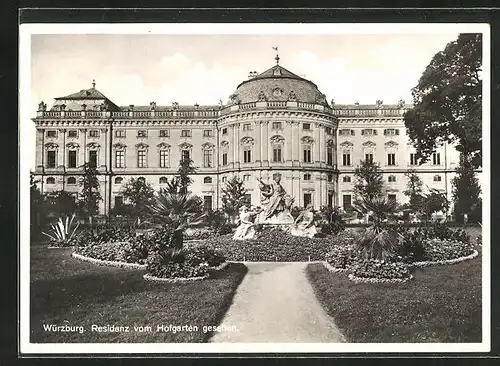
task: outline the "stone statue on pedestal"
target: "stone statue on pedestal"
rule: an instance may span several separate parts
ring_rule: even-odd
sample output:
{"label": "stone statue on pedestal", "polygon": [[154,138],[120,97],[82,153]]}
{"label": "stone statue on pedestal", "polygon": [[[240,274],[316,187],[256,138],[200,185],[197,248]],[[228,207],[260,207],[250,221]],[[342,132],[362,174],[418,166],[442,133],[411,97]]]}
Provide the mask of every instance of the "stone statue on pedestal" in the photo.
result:
{"label": "stone statue on pedestal", "polygon": [[312,210],[312,206],[310,203],[299,215],[296,219],[293,225],[292,225],[290,233],[295,236],[307,237],[312,238],[316,233],[317,235],[317,230],[313,222],[314,220],[314,214]]}
{"label": "stone statue on pedestal", "polygon": [[265,224],[289,224],[293,223],[293,218],[290,213],[290,209],[294,199],[288,195],[280,183],[282,174],[276,173],[273,176],[273,183],[268,184],[259,179],[259,187],[261,191],[261,203],[263,210],[258,217],[258,223]]}
{"label": "stone statue on pedestal", "polygon": [[245,205],[240,208],[240,212],[239,219],[240,223],[235,232],[232,239],[239,240],[253,239],[255,232],[254,224],[253,220],[257,212],[249,211]]}

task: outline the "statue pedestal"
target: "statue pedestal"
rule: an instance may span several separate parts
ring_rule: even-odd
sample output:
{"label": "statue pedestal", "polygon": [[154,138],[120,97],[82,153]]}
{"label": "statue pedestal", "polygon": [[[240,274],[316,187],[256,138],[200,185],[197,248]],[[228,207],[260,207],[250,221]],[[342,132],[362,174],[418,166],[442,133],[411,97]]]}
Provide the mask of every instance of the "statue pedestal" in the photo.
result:
{"label": "statue pedestal", "polygon": [[277,215],[270,217],[272,218],[264,219],[263,214],[264,216],[264,211],[257,216],[255,223],[257,224],[268,225],[278,225],[276,226],[283,225],[289,225],[294,223],[294,220],[291,214],[289,213],[282,212]]}

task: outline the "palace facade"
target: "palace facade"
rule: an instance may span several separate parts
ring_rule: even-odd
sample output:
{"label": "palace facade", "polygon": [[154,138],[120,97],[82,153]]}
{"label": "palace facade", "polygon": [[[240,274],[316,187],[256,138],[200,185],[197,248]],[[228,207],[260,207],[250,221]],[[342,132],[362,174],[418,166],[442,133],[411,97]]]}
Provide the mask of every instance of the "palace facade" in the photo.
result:
{"label": "palace facade", "polygon": [[181,157],[189,157],[197,168],[191,190],[203,198],[207,208],[218,208],[222,206],[221,191],[226,181],[235,175],[245,182],[252,205],[260,205],[260,195],[257,179],[270,180],[275,172],[281,173],[283,188],[295,198],[295,205],[303,207],[310,203],[316,208],[326,205],[349,207],[353,201],[354,171],[361,159],[371,159],[381,164],[388,196],[404,203],[407,179],[403,173],[415,168],[426,186],[442,190],[451,200],[451,180],[459,158],[458,151],[446,144],[440,147],[426,164],[418,165],[405,130],[403,115],[410,106],[401,101],[393,106],[379,101],[372,105],[338,105],[327,100],[314,83],[294,74],[281,66],[278,57],[275,65],[263,73],[250,72],[247,80],[240,83],[226,104],[185,106],[174,103],[170,106],[161,106],[153,102],[145,106],[118,106],[95,88],[95,81],[91,88],[63,97],[58,97],[49,111],[42,101],[33,120],[36,125],[36,165],[34,173],[42,193],[63,190],[76,193],[80,191],[79,181],[85,161],[98,167],[102,198],[100,210],[103,215],[124,201],[120,191],[128,179],[142,177],[156,189],[160,189],[177,171]]}

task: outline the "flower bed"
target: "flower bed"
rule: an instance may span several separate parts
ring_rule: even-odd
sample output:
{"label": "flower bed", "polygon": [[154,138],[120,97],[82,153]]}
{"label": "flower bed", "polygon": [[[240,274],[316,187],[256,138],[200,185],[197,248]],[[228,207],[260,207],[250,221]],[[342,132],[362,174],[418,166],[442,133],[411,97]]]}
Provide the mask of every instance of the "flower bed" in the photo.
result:
{"label": "flower bed", "polygon": [[410,264],[410,266],[415,267],[426,267],[436,265],[443,265],[460,263],[461,262],[472,259],[478,256],[479,254],[477,250],[474,250],[472,254],[465,256],[453,259],[446,260],[430,261],[426,261],[414,262]]}
{"label": "flower bed", "polygon": [[131,263],[115,261],[106,260],[102,260],[89,257],[79,254],[75,253],[72,253],[72,256],[77,259],[88,262],[100,265],[124,268],[145,269],[147,265],[143,264]]}
{"label": "flower bed", "polygon": [[[323,238],[312,238],[292,236],[278,228],[268,228],[257,234],[256,238],[248,240],[233,240],[232,235],[227,235],[205,241],[205,245],[210,248],[218,250],[224,253],[228,260],[233,261],[278,262],[293,262],[324,261],[327,254],[337,246],[344,246],[352,243],[354,239],[351,233],[346,231],[334,236],[330,236]],[[197,246],[194,242],[191,246]]]}
{"label": "flower bed", "polygon": [[326,256],[326,263],[327,263],[338,272],[342,271],[346,271],[358,261],[359,255],[359,251],[352,245],[342,246],[344,245],[340,245],[333,248]]}
{"label": "flower bed", "polygon": [[386,282],[391,283],[405,282],[412,278],[408,264],[401,262],[390,262],[372,259],[361,261],[352,266],[349,277],[352,281],[359,282],[382,283]]}
{"label": "flower bed", "polygon": [[427,239],[423,241],[424,255],[424,261],[429,262],[436,262],[453,260],[469,256],[474,253],[474,248],[472,244],[455,239],[444,239],[435,238],[431,239]]}
{"label": "flower bed", "polygon": [[118,242],[84,246],[75,248],[75,253],[78,254],[95,259],[103,261],[120,262],[141,264],[145,264],[145,261],[148,255],[148,248],[139,240],[133,240],[129,242]]}
{"label": "flower bed", "polygon": [[158,277],[148,274],[142,275],[145,280],[171,283],[182,282],[196,281],[205,279],[209,278],[211,273],[218,271],[221,271],[225,269],[229,263],[227,262],[222,263],[222,264],[215,268],[211,268],[211,271],[210,271],[202,276],[194,277],[178,277],[174,278]]}
{"label": "flower bed", "polygon": [[72,246],[79,247],[100,244],[105,244],[109,243],[130,241],[136,237],[135,229],[131,227],[122,227],[114,225],[100,225],[95,227],[82,229],[71,241],[68,246]]}

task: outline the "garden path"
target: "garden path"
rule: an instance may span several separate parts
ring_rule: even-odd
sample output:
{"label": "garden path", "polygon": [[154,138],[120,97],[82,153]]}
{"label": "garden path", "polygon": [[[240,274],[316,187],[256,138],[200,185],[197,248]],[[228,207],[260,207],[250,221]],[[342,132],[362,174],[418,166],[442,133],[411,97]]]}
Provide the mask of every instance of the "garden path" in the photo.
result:
{"label": "garden path", "polygon": [[303,343],[332,343],[345,342],[345,339],[333,321],[326,313],[317,300],[312,287],[306,277],[305,269],[308,263],[284,263],[272,262],[268,263],[245,263],[249,271],[238,288],[232,303],[221,324],[227,329],[235,325],[239,331],[224,331],[215,333],[210,342],[244,343],[248,342]]}

